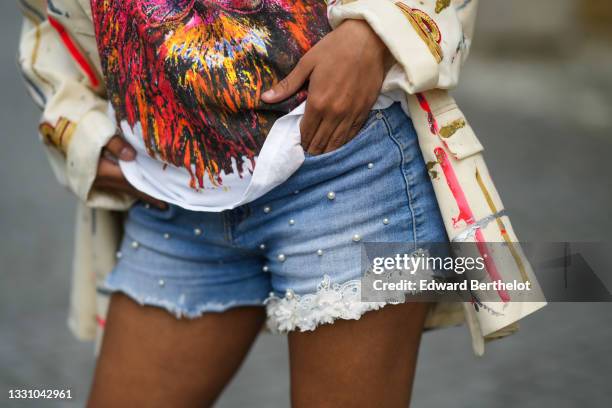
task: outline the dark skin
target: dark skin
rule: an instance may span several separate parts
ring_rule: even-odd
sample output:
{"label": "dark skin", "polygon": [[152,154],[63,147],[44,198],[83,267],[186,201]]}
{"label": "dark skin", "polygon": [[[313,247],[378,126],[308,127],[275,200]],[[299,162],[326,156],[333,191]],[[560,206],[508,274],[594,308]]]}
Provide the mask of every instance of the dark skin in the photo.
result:
{"label": "dark skin", "polygon": [[365,22],[358,20],[349,20],[326,36],[304,55],[290,74],[268,91],[262,94],[262,100],[268,103],[277,103],[296,93],[308,80],[308,96],[305,113],[300,126],[302,145],[304,149],[313,155],[329,152],[341,147],[353,138],[362,126],[378,96],[385,74],[392,62],[391,56],[384,44]]}
{"label": "dark skin", "polygon": [[98,163],[97,176],[93,184],[93,188],[98,190],[123,193],[127,194],[150,204],[160,209],[164,209],[168,206],[163,202],[141,192],[133,187],[124,176],[118,164],[118,160],[131,161],[135,159],[136,155],[135,149],[120,136],[113,136],[104,148]]}
{"label": "dark skin", "polygon": [[[111,300],[103,341],[87,406],[91,408],[122,407],[161,407],[194,408],[211,407],[240,366],[257,336],[265,318],[264,307],[240,307],[221,313],[208,313],[197,319],[177,319],[161,308],[141,306],[123,294],[113,294]],[[293,332],[289,334],[289,350],[292,408],[378,407],[405,408],[409,404],[421,335],[428,305],[423,303],[403,303],[364,314],[360,320],[338,320],[334,324],[321,326],[311,332]]]}
{"label": "dark skin", "polygon": [[[161,308],[141,306],[122,294],[114,294],[111,299],[102,346],[87,407],[141,406],[154,407],[210,407],[239,368],[260,330],[265,318],[264,307],[239,307],[220,313],[207,313],[196,319],[177,319]],[[339,320],[330,325],[324,325],[311,332],[291,332],[288,337],[291,380],[291,402],[293,407],[405,407],[409,405],[419,345],[429,304],[404,303],[365,313],[359,320]],[[361,21],[348,20],[314,46],[288,76],[262,97],[268,104],[281,101],[299,89],[308,80],[308,97],[305,115],[301,123],[302,145],[312,155],[331,151],[350,141],[360,129],[379,93],[384,76],[391,62],[389,52],[369,26]],[[100,161],[95,187],[131,194],[162,209],[165,204],[134,190],[122,175],[116,159],[133,160],[136,152],[117,135],[109,142]]]}

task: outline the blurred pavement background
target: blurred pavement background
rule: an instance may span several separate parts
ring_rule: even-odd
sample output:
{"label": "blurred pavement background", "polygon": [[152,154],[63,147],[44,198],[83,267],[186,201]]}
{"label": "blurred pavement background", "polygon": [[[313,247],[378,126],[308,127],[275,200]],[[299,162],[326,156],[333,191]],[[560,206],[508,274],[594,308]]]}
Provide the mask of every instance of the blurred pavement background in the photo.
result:
{"label": "blurred pavement background", "polygon": [[[486,158],[522,241],[607,241],[612,230],[612,170],[609,162],[612,151],[612,2],[605,0],[482,0],[476,41],[456,96],[486,148]],[[54,180],[36,136],[38,113],[26,94],[14,60],[21,21],[14,1],[0,3],[0,45],[0,120],[4,145],[0,153],[0,232],[0,406],[83,406],[93,369],[92,344],[74,341],[65,326],[69,286],[74,201]],[[553,304],[523,322],[520,334],[490,345],[484,358],[473,357],[466,328],[460,327],[425,334],[414,393],[414,407],[609,407],[612,403],[612,304]],[[217,405],[221,407],[288,407],[288,367],[285,338],[265,335],[260,338],[240,372]],[[6,398],[9,388],[71,388],[74,401],[9,402]]]}

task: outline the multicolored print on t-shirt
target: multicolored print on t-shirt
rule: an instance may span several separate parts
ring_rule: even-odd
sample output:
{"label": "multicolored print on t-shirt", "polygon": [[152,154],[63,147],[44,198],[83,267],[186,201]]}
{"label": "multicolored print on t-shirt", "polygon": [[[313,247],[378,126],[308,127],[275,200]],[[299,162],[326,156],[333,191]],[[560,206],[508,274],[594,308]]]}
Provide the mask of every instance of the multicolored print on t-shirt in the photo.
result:
{"label": "multicolored print on t-shirt", "polygon": [[300,104],[306,97],[304,90],[281,104],[267,105],[260,100],[261,93],[288,74],[302,55],[329,31],[325,0],[91,0],[97,40],[109,98],[119,123],[124,127],[126,122],[135,134],[141,135],[148,154],[167,164],[186,168],[191,176],[191,188],[204,189],[206,178],[214,188],[223,185],[222,174],[238,173],[240,177],[254,168],[254,162],[274,121]]}

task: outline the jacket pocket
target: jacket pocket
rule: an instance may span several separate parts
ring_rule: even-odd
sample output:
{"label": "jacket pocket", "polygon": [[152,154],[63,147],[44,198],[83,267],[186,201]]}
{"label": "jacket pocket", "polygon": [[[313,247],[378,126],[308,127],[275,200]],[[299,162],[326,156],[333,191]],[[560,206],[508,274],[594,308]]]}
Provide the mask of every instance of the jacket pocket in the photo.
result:
{"label": "jacket pocket", "polygon": [[439,128],[438,135],[443,142],[454,157],[460,160],[485,150],[476,136],[461,110],[454,104],[438,110],[434,115]]}

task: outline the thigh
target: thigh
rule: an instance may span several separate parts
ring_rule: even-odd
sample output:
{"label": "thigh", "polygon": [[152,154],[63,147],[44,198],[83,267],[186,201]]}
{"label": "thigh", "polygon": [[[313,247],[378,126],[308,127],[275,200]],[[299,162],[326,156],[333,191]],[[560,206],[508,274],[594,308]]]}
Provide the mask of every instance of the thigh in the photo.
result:
{"label": "thigh", "polygon": [[178,319],[163,309],[149,306],[141,306],[123,294],[116,293],[112,296],[100,356],[97,364],[88,407],[128,406],[165,407],[198,407],[211,406],[238,368],[248,352],[262,325],[265,314],[262,307],[252,306],[235,308],[221,313],[207,313],[196,319]]}
{"label": "thigh", "polygon": [[429,304],[410,302],[399,305],[389,305],[379,310],[366,313],[358,320],[338,320],[332,325],[319,326],[316,330],[307,332],[290,332],[289,337],[291,381],[291,398],[293,407],[370,407],[379,406],[389,408],[409,406],[419,344]]}

